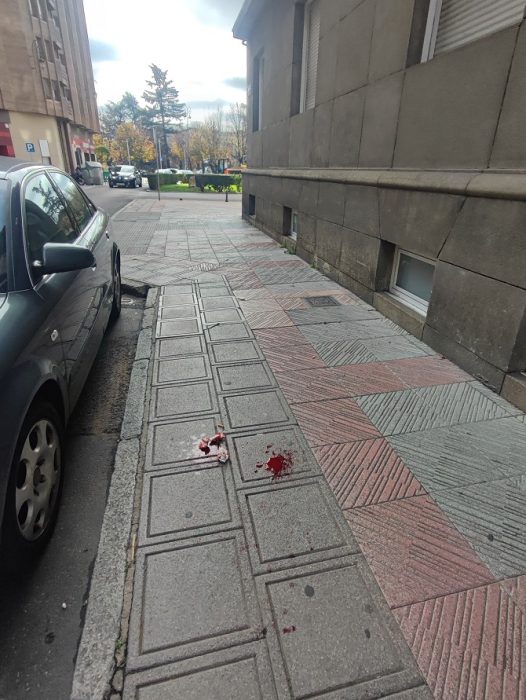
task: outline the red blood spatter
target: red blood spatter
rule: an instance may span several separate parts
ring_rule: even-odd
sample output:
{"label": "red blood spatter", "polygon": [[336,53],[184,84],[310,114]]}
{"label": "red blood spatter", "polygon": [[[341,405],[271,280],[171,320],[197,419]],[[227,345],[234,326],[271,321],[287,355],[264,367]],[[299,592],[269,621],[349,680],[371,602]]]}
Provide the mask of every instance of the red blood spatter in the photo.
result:
{"label": "red blood spatter", "polygon": [[296,631],[296,628],[293,624],[292,626],[283,628],[283,633],[286,634],[291,633]]}
{"label": "red blood spatter", "polygon": [[278,454],[273,453],[266,463],[266,470],[272,473],[272,480],[278,479],[290,473],[291,472],[294,460],[293,455],[290,451],[288,451]]}
{"label": "red blood spatter", "polygon": [[224,441],[225,439],[225,435],[221,432],[217,432],[211,440],[210,438],[209,444],[212,446],[217,446],[221,445]]}
{"label": "red blood spatter", "polygon": [[210,452],[209,442],[210,442],[209,438],[203,438],[199,443],[198,447],[200,451],[202,451],[207,456]]}

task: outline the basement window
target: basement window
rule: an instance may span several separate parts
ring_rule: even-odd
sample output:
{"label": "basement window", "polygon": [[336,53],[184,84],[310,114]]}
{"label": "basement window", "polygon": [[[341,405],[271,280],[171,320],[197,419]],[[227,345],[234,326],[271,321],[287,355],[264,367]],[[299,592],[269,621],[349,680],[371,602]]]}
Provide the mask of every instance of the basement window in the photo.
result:
{"label": "basement window", "polygon": [[256,213],[256,199],[255,195],[249,195],[248,208],[248,215],[251,217],[255,217]]}
{"label": "basement window", "polygon": [[397,248],[395,254],[390,292],[408,306],[425,316],[427,312],[431,297],[435,267],[435,262],[401,249]]}

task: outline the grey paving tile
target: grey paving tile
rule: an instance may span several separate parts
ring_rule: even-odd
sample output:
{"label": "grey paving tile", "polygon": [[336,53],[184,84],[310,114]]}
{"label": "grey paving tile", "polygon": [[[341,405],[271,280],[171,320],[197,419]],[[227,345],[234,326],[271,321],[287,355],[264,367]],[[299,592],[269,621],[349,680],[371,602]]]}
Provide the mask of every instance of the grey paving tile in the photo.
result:
{"label": "grey paving tile", "polygon": [[160,318],[163,320],[167,320],[189,318],[197,318],[199,315],[199,311],[197,307],[193,305],[185,305],[181,306],[165,306],[160,309]]}
{"label": "grey paving tile", "polygon": [[206,413],[217,412],[218,408],[217,400],[212,382],[191,383],[157,387],[154,391],[150,411],[150,420],[156,420],[171,417],[177,417],[192,416]]}
{"label": "grey paving tile", "polygon": [[[227,297],[231,294],[229,287],[225,285],[207,286],[200,284],[199,287],[199,293],[202,299],[208,298],[212,298]],[[222,307],[215,307],[218,308],[224,308]]]}
{"label": "grey paving tile", "polygon": [[255,389],[268,388],[276,386],[276,382],[268,365],[263,362],[252,362],[242,364],[215,366],[213,369],[214,378],[218,392],[226,393],[236,391]]}
{"label": "grey paving tile", "polygon": [[342,287],[326,278],[321,277],[314,282],[298,283],[292,283],[276,284],[271,286],[271,292],[279,294],[295,294],[299,292],[307,294],[317,291],[325,291],[329,290],[336,291],[341,291]]}
{"label": "grey paving tile", "polygon": [[433,427],[436,417],[431,407],[424,402],[413,390],[404,390],[380,394],[374,394],[356,398],[355,400],[368,417],[383,435],[390,435],[415,431],[427,430]]}
{"label": "grey paving tile", "polygon": [[201,327],[200,322],[196,319],[182,319],[178,320],[161,321],[157,323],[156,338],[166,337],[170,337],[192,335],[201,333]]}
{"label": "grey paving tile", "polygon": [[236,323],[243,322],[244,319],[241,313],[235,308],[231,308],[227,309],[219,309],[212,311],[205,311],[203,315],[207,325],[217,323]]}
{"label": "grey paving tile", "polygon": [[376,319],[369,321],[361,321],[351,322],[345,321],[338,323],[329,323],[325,325],[305,325],[297,327],[309,343],[313,344],[331,341],[345,340],[346,341],[393,336],[396,335],[403,335],[406,333],[395,324],[387,320],[381,319]]}
{"label": "grey paving tile", "polygon": [[253,270],[258,276],[264,285],[285,284],[300,282],[317,282],[324,277],[318,272],[306,266],[282,267],[269,268],[265,267],[257,267]]}
{"label": "grey paving tile", "polygon": [[478,421],[504,417],[509,415],[506,410],[490,397],[476,388],[471,382],[427,387],[415,389],[415,393],[433,410],[437,417],[434,422],[435,426]]}
{"label": "grey paving tile", "polygon": [[344,305],[332,307],[307,309],[303,310],[291,310],[287,312],[289,316],[295,325],[304,325],[324,323],[344,321],[367,321],[375,319],[383,319],[384,317],[376,311],[357,306]]}
{"label": "grey paving tile", "polygon": [[232,430],[250,429],[256,427],[266,427],[294,422],[293,416],[281,392],[273,390],[269,391],[229,395],[220,397],[220,409],[223,416],[225,427]]}
{"label": "grey paving tile", "polygon": [[204,331],[209,343],[212,342],[222,340],[238,340],[248,338],[253,338],[252,333],[244,323],[225,323],[212,327],[208,328]]}
{"label": "grey paving tile", "polygon": [[392,436],[388,440],[400,457],[426,489],[434,495],[435,491],[488,481],[492,481],[526,473],[526,426],[517,422],[514,418],[503,418],[496,420],[458,425],[416,433]]}
{"label": "grey paving tile", "polygon": [[520,416],[524,413],[518,408],[490,389],[478,381],[472,381],[471,385],[488,398],[506,411],[510,415]]}
{"label": "grey paving tile", "polygon": [[233,296],[212,296],[210,297],[206,297],[201,299],[201,306],[204,311],[210,311],[222,309],[233,309],[238,308],[238,304]]}
{"label": "grey paving tile", "polygon": [[275,572],[257,577],[258,595],[261,603],[272,665],[280,697],[295,698],[317,697],[344,698],[348,700],[361,700],[368,697],[384,697],[423,685],[423,681],[415,662],[362,556],[353,556],[298,568],[290,572]]}
{"label": "grey paving tile", "polygon": [[128,646],[128,670],[135,670],[211,652],[257,639],[261,632],[261,621],[254,591],[243,533],[239,530],[139,549],[137,554],[136,573]]}
{"label": "grey paving tile", "polygon": [[408,335],[402,335],[398,336],[394,336],[379,338],[365,338],[360,341],[364,345],[366,349],[372,353],[378,361],[387,361],[391,360],[436,355],[434,351],[419,340]]}
{"label": "grey paving tile", "polygon": [[163,666],[127,676],[124,688],[124,700],[229,700],[236,698],[240,700],[276,700],[277,696],[265,642],[261,641],[245,644],[229,649]]}
{"label": "grey paving tile", "polygon": [[241,526],[235,494],[231,466],[212,464],[186,467],[182,467],[174,471],[151,472],[145,474],[139,529],[139,546],[180,539],[237,528]]}
{"label": "grey paving tile", "polygon": [[204,353],[205,349],[204,338],[197,336],[190,336],[188,337],[183,337],[164,339],[157,341],[155,356],[161,358],[200,354]]}
{"label": "grey paving tile", "polygon": [[176,296],[182,294],[189,294],[189,295],[193,294],[193,289],[192,285],[186,284],[179,285],[163,286],[161,290],[161,295],[171,295]]}
{"label": "grey paving tile", "polygon": [[505,480],[473,485],[447,491],[440,491],[434,494],[435,499],[457,528],[468,540],[479,556],[497,578],[506,578],[526,573],[526,475]]}
{"label": "grey paving tile", "polygon": [[204,355],[195,355],[166,359],[161,359],[155,362],[154,371],[154,384],[173,382],[191,381],[194,380],[212,378],[211,370],[208,358]]}
{"label": "grey paving tile", "polygon": [[311,451],[300,430],[296,427],[286,427],[281,429],[259,430],[239,435],[230,435],[228,439],[231,449],[231,457],[234,468],[234,478],[238,487],[252,487],[256,485],[267,486],[271,480],[271,474],[263,468],[257,468],[256,464],[262,464],[266,462],[273,451],[277,454],[291,453],[293,462],[291,472],[282,478],[284,482],[314,475],[320,473],[317,463]]}
{"label": "grey paving tile", "polygon": [[209,346],[210,356],[211,363],[221,364],[264,359],[264,356],[255,341],[248,340],[246,341],[239,341],[218,343],[214,343]]}
{"label": "grey paving tile", "polygon": [[196,303],[196,299],[193,294],[185,294],[177,295],[171,294],[161,295],[159,302],[160,307],[187,306],[192,306]]}
{"label": "grey paving tile", "polygon": [[320,479],[291,482],[283,480],[268,483],[266,487],[239,492],[240,505],[249,547],[249,552],[254,573],[265,573],[269,567],[274,571],[359,552],[359,548],[333,496],[324,479]]}
{"label": "grey paving tile", "polygon": [[206,436],[211,436],[216,433],[218,425],[222,423],[220,415],[211,415],[211,416],[153,424],[149,426],[147,446],[146,465],[146,470],[159,469],[179,463],[184,463],[190,461],[215,461],[213,455],[205,457],[198,447],[199,441]]}

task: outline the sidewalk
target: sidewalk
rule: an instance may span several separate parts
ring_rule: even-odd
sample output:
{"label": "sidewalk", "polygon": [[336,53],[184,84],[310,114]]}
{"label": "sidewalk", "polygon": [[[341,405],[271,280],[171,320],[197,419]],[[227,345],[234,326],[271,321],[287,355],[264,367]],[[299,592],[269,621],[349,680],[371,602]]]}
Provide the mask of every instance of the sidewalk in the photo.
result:
{"label": "sidewalk", "polygon": [[[237,203],[144,200],[129,206],[117,217],[116,231],[123,253],[123,277],[161,286],[144,443],[146,447],[124,691],[124,699],[329,698],[526,698],[526,423],[520,412],[367,305],[241,220]],[[231,460],[224,466],[198,448],[200,438],[212,435],[223,426]],[[286,475],[274,480],[265,465],[273,455],[284,456]]]}

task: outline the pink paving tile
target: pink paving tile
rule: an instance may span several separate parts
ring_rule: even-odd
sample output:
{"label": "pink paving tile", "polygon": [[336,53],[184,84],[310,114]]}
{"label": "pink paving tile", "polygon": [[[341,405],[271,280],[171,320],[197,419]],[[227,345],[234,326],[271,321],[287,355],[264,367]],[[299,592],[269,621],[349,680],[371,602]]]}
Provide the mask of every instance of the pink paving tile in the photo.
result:
{"label": "pink paving tile", "polygon": [[465,539],[452,525],[444,514],[429,496],[416,497],[344,512],[357,539],[391,608],[407,605],[494,582],[494,577]]}
{"label": "pink paving tile", "polygon": [[259,329],[255,330],[255,335],[262,350],[265,352],[269,349],[271,350],[277,347],[295,345],[306,345],[305,338],[295,326],[272,329]]}
{"label": "pink paving tile", "polygon": [[385,364],[405,382],[407,386],[412,388],[470,381],[472,377],[444,358],[433,356],[425,356],[420,357],[388,361]]}
{"label": "pink paving tile", "polygon": [[283,310],[306,310],[310,308],[309,304],[301,297],[291,296],[279,296],[281,297],[276,297],[276,301]]}
{"label": "pink paving tile", "polygon": [[466,700],[515,699],[526,698],[526,576],[505,581],[411,605],[395,610],[394,614],[426,680],[436,697]]}
{"label": "pink paving tile", "polygon": [[294,405],[292,409],[301,428],[309,444],[313,447],[329,444],[350,442],[379,437],[381,435],[353,399],[338,399],[327,401],[319,401]]}
{"label": "pink paving tile", "polygon": [[267,361],[275,373],[286,372],[297,370],[305,370],[311,368],[324,368],[325,364],[311,345],[305,344],[290,344],[282,345],[278,343],[274,343],[274,345],[269,344],[264,347],[264,353]]}
{"label": "pink paving tile", "polygon": [[314,448],[315,455],[339,503],[342,508],[356,508],[411,497],[425,493],[424,488],[389,445],[385,439],[381,438],[360,442],[328,445]]}
{"label": "pink paving tile", "polygon": [[272,328],[292,326],[293,324],[284,311],[281,309],[277,311],[264,311],[246,312],[244,315],[247,322],[252,329]]}
{"label": "pink paving tile", "polygon": [[398,377],[383,363],[370,363],[359,365],[348,365],[279,374],[278,381],[289,403],[298,403],[319,400],[323,400],[389,392],[407,388],[403,381]]}
{"label": "pink paving tile", "polygon": [[272,311],[278,311],[282,310],[280,306],[275,299],[271,298],[263,298],[247,301],[239,300],[240,305],[242,310],[245,314],[253,312]]}
{"label": "pink paving tile", "polygon": [[227,272],[226,275],[233,290],[242,289],[249,289],[262,288],[263,286],[256,274],[250,271],[237,271],[233,272]]}

